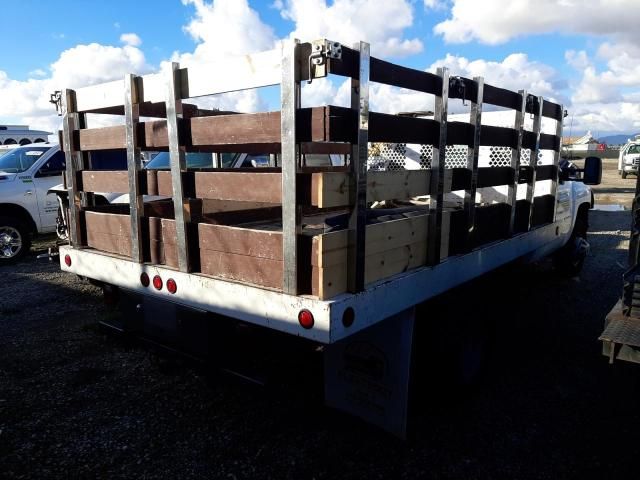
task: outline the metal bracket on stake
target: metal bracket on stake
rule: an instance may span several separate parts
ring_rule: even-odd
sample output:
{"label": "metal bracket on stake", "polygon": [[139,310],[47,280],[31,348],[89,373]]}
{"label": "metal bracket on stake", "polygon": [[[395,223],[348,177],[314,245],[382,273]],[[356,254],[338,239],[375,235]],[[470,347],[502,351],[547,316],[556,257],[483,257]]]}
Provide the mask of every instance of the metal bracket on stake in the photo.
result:
{"label": "metal bracket on stake", "polygon": [[297,39],[283,45],[281,94],[281,152],[282,174],[282,207],[283,291],[288,294],[296,295],[298,291],[297,263],[298,259],[298,235],[301,229],[301,211],[297,201],[297,175],[299,159],[299,151],[296,134],[296,120],[297,110],[300,105],[299,42]]}
{"label": "metal bracket on stake", "polygon": [[83,169],[83,160],[82,155],[74,141],[74,132],[79,129],[80,121],[80,117],[76,110],[75,90],[65,89],[62,94],[62,98],[64,111],[63,124],[63,143],[66,160],[66,185],[68,193],[69,205],[69,241],[74,248],[82,245],[82,235],[80,223],[80,207],[82,204],[82,196],[78,184],[77,172]]}
{"label": "metal bracket on stake", "polygon": [[307,83],[312,83],[313,78],[321,78],[327,76],[327,59],[342,59],[342,45],[337,42],[330,41],[326,39],[312,41],[311,48],[311,53],[308,60],[308,76]]}
{"label": "metal bracket on stake", "polygon": [[183,111],[181,95],[182,87],[182,76],[178,62],[173,62],[168,77],[166,103],[167,128],[170,158],[171,178],[173,190],[173,201],[174,207],[178,261],[179,270],[183,272],[189,272],[189,253],[187,237],[187,225],[190,221],[190,211],[188,203],[184,196],[182,177],[182,171],[186,170],[185,153],[184,146],[180,144],[180,125],[183,118]]}
{"label": "metal bracket on stake", "polygon": [[357,143],[352,146],[351,163],[351,170],[353,178],[353,186],[350,190],[350,202],[353,207],[350,218],[349,225],[348,272],[348,285],[351,292],[355,293],[363,290],[365,283],[365,261],[367,209],[367,171],[369,116],[369,88],[370,66],[370,45],[365,42],[360,42],[353,47],[359,52],[359,71],[358,78],[351,79],[351,108],[357,111]]}
{"label": "metal bracket on stake", "polygon": [[124,86],[125,94],[124,103],[128,174],[131,233],[131,257],[133,261],[139,263],[143,263],[143,247],[141,227],[141,219],[144,215],[144,202],[140,190],[140,183],[139,179],[142,166],[139,143],[137,136],[137,128],[139,121],[139,105],[142,101],[142,78],[128,73],[124,79]]}
{"label": "metal bracket on stake", "polygon": [[527,230],[530,230],[532,226],[534,207],[535,194],[536,174],[537,164],[540,147],[541,122],[544,102],[543,97],[530,97],[534,99],[534,112],[533,132],[535,136],[535,145],[531,152],[530,159],[530,165],[532,168],[531,181],[527,185],[527,189],[526,198],[529,205],[529,213],[528,226]]}
{"label": "metal bracket on stake", "polygon": [[483,77],[474,77],[477,87],[477,94],[476,99],[472,101],[470,115],[470,120],[474,130],[473,145],[469,151],[467,161],[467,167],[471,172],[471,183],[468,190],[465,191],[464,208],[467,223],[466,234],[466,243],[465,247],[466,251],[472,250],[475,231],[475,206],[477,187],[479,155],[481,132],[484,83]]}
{"label": "metal bracket on stake", "polygon": [[[564,115],[558,120],[556,120],[556,131],[555,135],[558,140],[558,150],[554,152],[553,159],[553,163],[555,172],[551,180],[551,189],[550,193],[553,197],[553,216],[552,221],[556,222],[557,198],[557,189],[560,171],[559,170],[559,162],[561,154],[562,146],[563,125]],[[564,113],[564,106],[560,104],[560,111]]]}
{"label": "metal bracket on stake", "polygon": [[519,174],[521,162],[521,157],[524,129],[524,120],[526,112],[527,100],[528,96],[526,90],[521,90],[518,92],[521,97],[521,102],[519,110],[516,110],[516,114],[514,128],[517,133],[517,138],[516,147],[512,150],[511,167],[514,171],[514,176],[513,183],[508,186],[508,203],[511,208],[508,236],[514,235],[516,211],[517,199],[517,193],[519,182]]}
{"label": "metal bracket on stake", "polygon": [[446,164],[446,150],[449,82],[449,72],[447,68],[439,67],[436,74],[442,78],[442,89],[441,94],[435,98],[435,118],[440,124],[438,144],[433,146],[433,156],[431,168],[430,192],[430,201],[429,205],[430,215],[430,223],[428,245],[428,254],[429,264],[434,265],[441,261],[442,238],[443,232],[442,228],[444,196],[444,176]]}

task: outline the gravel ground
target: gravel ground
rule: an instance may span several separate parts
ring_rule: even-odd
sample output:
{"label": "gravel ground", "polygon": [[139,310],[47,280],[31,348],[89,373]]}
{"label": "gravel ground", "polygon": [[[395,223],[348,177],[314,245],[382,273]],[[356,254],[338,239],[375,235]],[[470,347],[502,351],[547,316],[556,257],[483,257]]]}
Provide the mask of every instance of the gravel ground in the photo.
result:
{"label": "gravel ground", "polygon": [[[461,388],[426,373],[418,380],[424,398],[413,405],[411,440],[402,442],[347,416],[322,407],[314,382],[289,381],[276,388],[257,387],[153,351],[104,332],[96,323],[105,313],[98,290],[73,276],[60,273],[56,264],[37,261],[32,256],[18,266],[0,268],[3,284],[0,294],[0,477],[7,478],[417,478],[636,478],[634,466],[640,441],[639,366],[620,363],[609,366],[597,340],[605,316],[616,300],[621,287],[629,212],[592,212],[591,255],[580,278],[566,280],[553,274],[548,263],[508,268],[477,284],[456,291],[456,298],[439,302],[449,319],[459,317],[461,299],[491,313],[490,346],[482,379],[472,388]],[[437,371],[442,366],[442,359],[431,366]],[[46,248],[46,238],[35,247]]]}

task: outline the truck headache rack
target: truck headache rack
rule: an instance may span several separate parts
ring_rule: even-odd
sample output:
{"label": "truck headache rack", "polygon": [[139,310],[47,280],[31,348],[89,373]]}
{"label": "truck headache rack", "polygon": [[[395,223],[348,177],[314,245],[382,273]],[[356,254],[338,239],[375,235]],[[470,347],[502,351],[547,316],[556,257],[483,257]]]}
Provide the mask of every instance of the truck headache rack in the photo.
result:
{"label": "truck headache rack", "polygon": [[[208,65],[181,69],[175,62],[167,72],[142,76],[129,74],[121,81],[61,92],[64,116],[61,142],[67,158],[65,179],[70,201],[68,220],[70,245],[63,253],[79,255],[85,264],[63,265],[64,269],[86,274],[87,264],[97,254],[131,262],[127,271],[133,276],[160,274],[165,279],[174,272],[179,285],[175,301],[185,301],[179,286],[188,281],[202,294],[206,285],[219,295],[240,295],[261,290],[297,310],[311,306],[324,331],[313,338],[328,342],[346,335],[345,311],[361,306],[368,318],[356,328],[395,314],[455,284],[483,273],[482,262],[506,263],[556,238],[555,209],[564,107],[523,91],[515,92],[485,84],[482,78],[451,77],[445,67],[435,74],[400,66],[370,56],[368,43],[360,42],[352,48],[323,39],[311,43],[288,42],[280,49],[239,58],[233,68]],[[281,111],[240,113],[203,109],[187,103],[186,99],[280,84]],[[369,110],[370,83],[379,83],[434,96],[434,115],[393,115]],[[351,78],[351,108],[326,105],[302,109],[302,84],[330,75]],[[372,153],[378,144],[404,146],[415,144],[430,152],[430,160],[414,170],[370,169]],[[409,273],[415,274],[411,282],[423,282],[400,303],[373,312],[367,302],[379,287]],[[91,152],[115,149],[127,150],[127,171],[100,171],[91,169]],[[220,168],[220,153],[271,154],[269,168]],[[512,111],[515,119],[511,127],[482,124],[485,105]],[[169,151],[169,170],[144,170],[141,158],[142,151]],[[481,148],[507,149],[507,166],[480,166]],[[123,125],[89,129],[87,114],[123,115]],[[470,102],[469,122],[449,120],[449,98]],[[342,166],[308,166],[305,157],[314,154],[341,154],[345,160]],[[187,168],[187,152],[212,152],[214,160],[210,168]],[[101,191],[129,194],[129,204],[99,205],[93,196]],[[424,285],[424,272],[434,271],[442,265],[440,285]],[[504,187],[504,201],[488,200],[483,191]],[[454,147],[464,152],[463,164],[453,167],[448,159]],[[555,122],[555,134],[542,133],[543,117]],[[539,165],[540,151],[547,151],[552,162]],[[507,252],[492,248],[498,240],[509,247]],[[454,280],[448,279],[457,268],[466,270]],[[527,116],[532,116],[532,130],[525,129]],[[460,259],[472,258],[476,269]],[[545,192],[535,186],[546,180]],[[402,289],[407,284],[399,283],[388,288]],[[259,312],[245,313],[254,321]],[[529,151],[529,162],[524,162],[523,153]],[[349,295],[370,291],[371,296]],[[151,284],[147,293],[158,295]],[[230,78],[228,71],[242,72]],[[122,274],[117,268],[107,275]]]}

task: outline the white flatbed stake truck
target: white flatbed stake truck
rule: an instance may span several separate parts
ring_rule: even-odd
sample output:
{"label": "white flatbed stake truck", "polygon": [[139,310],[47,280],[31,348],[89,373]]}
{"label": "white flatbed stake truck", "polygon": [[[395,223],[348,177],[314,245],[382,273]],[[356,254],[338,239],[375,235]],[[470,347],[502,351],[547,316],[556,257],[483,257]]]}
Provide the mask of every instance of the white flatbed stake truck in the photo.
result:
{"label": "white flatbed stake truck", "polygon": [[[560,266],[576,273],[588,247],[584,239],[593,200],[588,184],[599,184],[601,161],[590,157],[582,170],[559,167],[563,107],[523,91],[513,92],[485,84],[482,78],[451,77],[444,67],[435,74],[402,67],[370,57],[365,41],[350,48],[329,40],[289,42],[280,49],[239,58],[232,69],[205,65],[145,76],[129,75],[122,81],[62,92],[63,144],[67,158],[66,185],[71,200],[68,215],[70,245],[60,248],[61,269],[134,295],[142,321],[153,322],[159,306],[170,314],[186,309],[217,314],[312,340],[324,345],[326,405],[348,411],[400,436],[405,436],[409,374],[416,306],[441,293],[519,258],[534,260],[554,253]],[[245,114],[191,114],[184,99],[280,84],[281,112]],[[419,91],[434,98],[434,119],[370,112],[369,86],[371,81]],[[277,153],[280,165],[254,169],[186,168],[185,151]],[[302,82],[320,81],[329,74],[352,78],[351,107],[301,108]],[[390,168],[373,171],[370,145],[393,145],[395,150],[421,144],[420,169]],[[127,172],[92,172],[91,151],[110,148],[127,149]],[[141,169],[140,150],[169,150],[171,169],[154,173]],[[485,103],[513,110],[511,128],[484,125],[482,110]],[[347,166],[309,167],[304,159],[311,153],[349,154]],[[90,199],[93,191],[129,193],[129,206],[94,206]],[[124,114],[123,126],[87,129],[86,113]],[[469,122],[447,121],[449,99],[470,102]],[[485,164],[488,147],[508,149],[506,165]],[[452,167],[446,146],[465,146],[463,165]],[[171,201],[145,202],[145,195],[165,195]],[[542,119],[553,124],[551,133],[542,132]],[[161,118],[142,122],[141,116]]]}

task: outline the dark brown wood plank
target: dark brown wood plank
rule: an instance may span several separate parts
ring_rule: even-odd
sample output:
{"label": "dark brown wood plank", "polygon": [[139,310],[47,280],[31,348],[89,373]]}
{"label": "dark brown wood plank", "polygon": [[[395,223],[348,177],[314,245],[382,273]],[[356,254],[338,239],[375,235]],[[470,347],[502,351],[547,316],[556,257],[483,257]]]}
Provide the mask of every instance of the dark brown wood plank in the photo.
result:
{"label": "dark brown wood plank", "polygon": [[470,147],[473,145],[474,128],[471,124],[463,122],[447,122],[447,145],[466,145]]}
{"label": "dark brown wood plank", "polygon": [[79,146],[80,150],[85,151],[111,149],[119,149],[126,148],[126,137],[124,125],[119,125],[99,128],[85,129],[79,130]]}
{"label": "dark brown wood plank", "polygon": [[483,146],[501,146],[515,148],[517,144],[517,134],[516,130],[509,128],[486,125],[482,126],[480,144]]}
{"label": "dark brown wood plank", "polygon": [[210,250],[200,249],[201,273],[218,278],[252,284],[274,289],[281,290],[283,279],[283,262],[275,260]]}
{"label": "dark brown wood plank", "polygon": [[512,184],[514,180],[514,170],[510,167],[485,167],[478,169],[478,180],[477,187],[480,188],[503,185]]}
{"label": "dark brown wood plank", "polygon": [[140,141],[140,148],[144,150],[151,150],[166,149],[168,146],[168,138],[166,120],[155,120],[140,123],[138,126],[138,137]]}
{"label": "dark brown wood plank", "polygon": [[200,248],[202,249],[237,254],[282,261],[282,233],[278,231],[260,230],[220,225],[212,225],[204,223],[198,224]]}
{"label": "dark brown wood plank", "polygon": [[521,104],[522,96],[518,93],[505,89],[493,86],[489,84],[485,84],[484,87],[483,103],[486,103],[502,107],[518,110]]}
{"label": "dark brown wood plank", "polygon": [[531,149],[531,150],[535,149],[536,141],[536,136],[533,132],[526,130],[523,131],[523,135],[522,148],[525,149]]}
{"label": "dark brown wood plank", "polygon": [[127,256],[131,256],[131,246],[130,221],[128,215],[124,215],[92,212],[86,211],[84,215],[85,220],[87,245],[102,251]]}
{"label": "dark brown wood plank", "polygon": [[560,147],[560,138],[554,135],[546,134],[540,134],[540,149],[547,150],[551,150],[558,151]]}
{"label": "dark brown wood plank", "polygon": [[[229,172],[195,172],[195,194],[196,198],[271,203],[281,203],[281,173]],[[159,191],[163,191],[160,187],[160,174],[158,177]]]}
{"label": "dark brown wood plank", "polygon": [[[370,63],[370,81],[432,94],[440,94],[442,87],[442,83],[440,77],[432,73],[405,67],[381,60],[371,56]],[[328,70],[331,74],[355,78],[359,75],[359,52],[343,45],[341,59],[329,59],[328,64]]]}
{"label": "dark brown wood plank", "polygon": [[81,172],[82,184],[82,190],[86,192],[104,192],[125,193],[129,193],[128,176],[128,171],[96,171],[86,170]]}
{"label": "dark brown wood plank", "polygon": [[542,114],[545,117],[552,118],[559,121],[564,118],[564,112],[559,104],[558,104],[545,100],[543,105],[543,109]]}
{"label": "dark brown wood plank", "polygon": [[[370,112],[369,117],[369,142],[376,142],[405,143],[430,144],[437,142],[439,131],[439,123],[431,119],[419,118],[386,114],[374,112]],[[354,119],[354,133],[356,124]]]}

